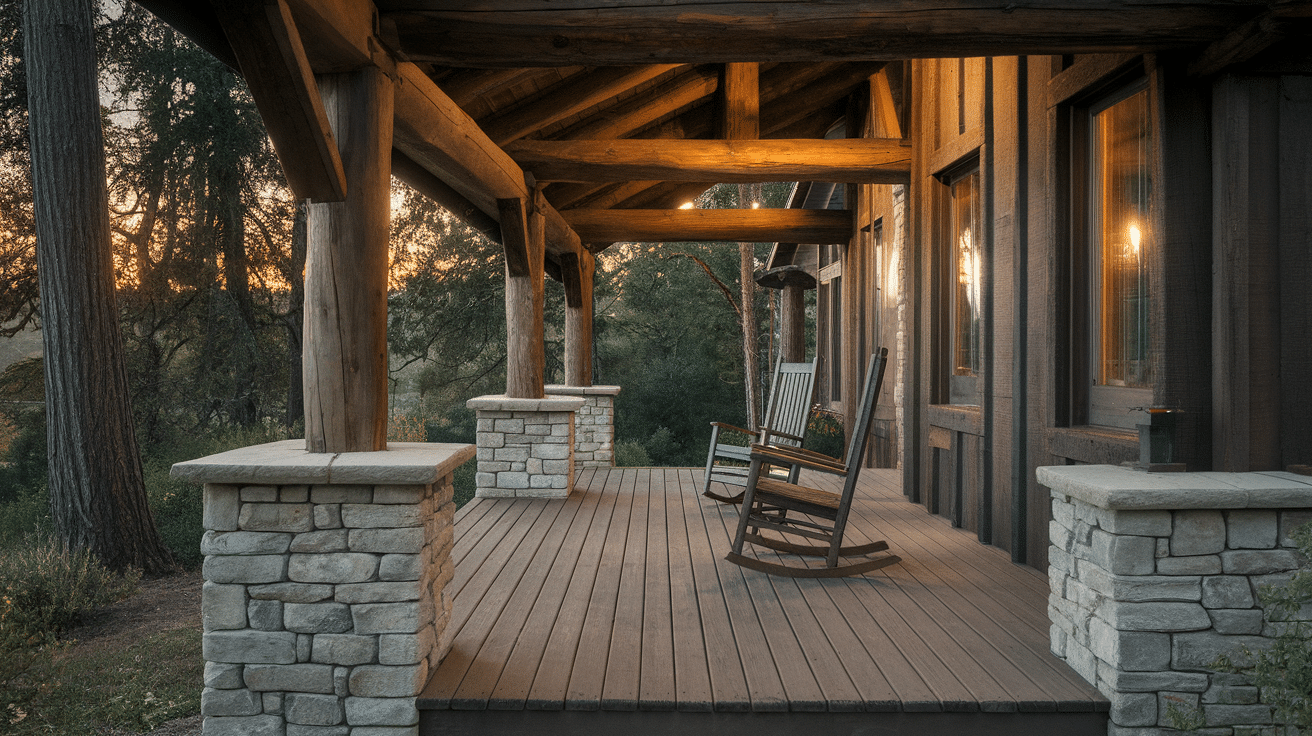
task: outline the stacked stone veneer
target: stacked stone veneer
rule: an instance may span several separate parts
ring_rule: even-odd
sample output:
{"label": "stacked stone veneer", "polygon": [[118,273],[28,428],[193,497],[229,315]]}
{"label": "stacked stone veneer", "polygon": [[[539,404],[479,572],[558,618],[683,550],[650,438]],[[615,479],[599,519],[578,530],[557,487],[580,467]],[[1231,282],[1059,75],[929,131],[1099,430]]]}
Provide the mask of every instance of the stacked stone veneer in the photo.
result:
{"label": "stacked stone veneer", "polygon": [[1151,736],[1167,730],[1171,705],[1183,714],[1202,714],[1208,736],[1272,733],[1272,712],[1244,676],[1211,671],[1211,664],[1222,654],[1236,657],[1242,645],[1254,649],[1265,645],[1272,626],[1258,606],[1258,587],[1285,582],[1302,561],[1289,539],[1291,530],[1312,520],[1312,479],[1287,473],[1189,473],[1149,474],[1107,465],[1038,468],[1038,480],[1052,490],[1053,504],[1049,549],[1051,650],[1111,700],[1109,733]]}
{"label": "stacked stone veneer", "polygon": [[173,475],[204,482],[203,655],[206,660],[201,706],[205,736],[398,736],[418,733],[415,699],[450,644],[446,625],[450,615],[453,535],[452,469],[474,454],[469,446],[406,443],[378,453],[310,454],[296,441],[247,448],[175,466]]}
{"label": "stacked stone veneer", "polygon": [[614,463],[614,401],[621,388],[617,386],[599,386],[577,387],[558,385],[547,385],[544,391],[550,396],[578,396],[583,398],[585,403],[576,411],[574,425],[574,467],[612,467]]}
{"label": "stacked stone veneer", "polygon": [[575,414],[585,403],[584,398],[569,396],[538,399],[509,398],[504,396],[484,396],[467,401],[467,407],[477,411],[477,452],[476,497],[495,497],[565,498],[569,495],[574,471]]}

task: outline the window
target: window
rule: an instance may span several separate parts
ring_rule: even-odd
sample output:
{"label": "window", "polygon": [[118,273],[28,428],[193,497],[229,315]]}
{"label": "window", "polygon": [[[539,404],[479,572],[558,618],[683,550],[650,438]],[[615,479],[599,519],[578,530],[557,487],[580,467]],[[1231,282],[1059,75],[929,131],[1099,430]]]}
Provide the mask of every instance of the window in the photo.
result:
{"label": "window", "polygon": [[980,174],[978,163],[974,163],[938,177],[946,186],[941,229],[941,275],[946,321],[942,326],[946,331],[944,347],[949,403],[975,405],[981,404],[981,378],[983,371],[983,268],[984,264]]}
{"label": "window", "polygon": [[1149,316],[1152,296],[1149,285],[1149,257],[1155,245],[1150,213],[1152,189],[1151,161],[1152,141],[1147,91],[1141,83],[1089,110],[1088,217],[1089,320],[1088,365],[1091,381],[1088,423],[1132,429],[1138,418],[1134,408],[1151,404],[1153,375],[1150,361]]}

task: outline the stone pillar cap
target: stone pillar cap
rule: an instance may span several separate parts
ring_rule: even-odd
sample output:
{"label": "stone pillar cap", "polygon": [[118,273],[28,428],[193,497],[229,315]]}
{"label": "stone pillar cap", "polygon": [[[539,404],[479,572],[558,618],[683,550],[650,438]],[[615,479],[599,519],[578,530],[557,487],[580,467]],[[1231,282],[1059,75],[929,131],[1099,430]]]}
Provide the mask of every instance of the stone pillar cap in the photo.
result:
{"label": "stone pillar cap", "polygon": [[466,403],[467,408],[476,410],[493,411],[571,412],[580,409],[586,402],[584,398],[564,397],[549,397],[540,399],[514,398],[503,395],[488,395],[470,399]]}
{"label": "stone pillar cap", "polygon": [[544,387],[546,393],[551,394],[576,395],[616,395],[621,391],[621,386],[602,385],[604,386],[573,386],[557,384],[551,384]]}
{"label": "stone pillar cap", "polygon": [[1036,471],[1037,481],[1050,489],[1054,497],[1072,497],[1094,506],[1111,510],[1290,508],[1312,508],[1312,477],[1277,471],[1236,473],[1218,472],[1174,473],[1149,473],[1122,466],[1100,465],[1038,467]]}
{"label": "stone pillar cap", "polygon": [[316,484],[425,485],[435,483],[475,455],[475,448],[472,444],[391,442],[386,450],[374,452],[312,453],[306,451],[304,439],[275,442],[237,449],[173,465],[170,476],[184,480],[203,483],[244,484]]}

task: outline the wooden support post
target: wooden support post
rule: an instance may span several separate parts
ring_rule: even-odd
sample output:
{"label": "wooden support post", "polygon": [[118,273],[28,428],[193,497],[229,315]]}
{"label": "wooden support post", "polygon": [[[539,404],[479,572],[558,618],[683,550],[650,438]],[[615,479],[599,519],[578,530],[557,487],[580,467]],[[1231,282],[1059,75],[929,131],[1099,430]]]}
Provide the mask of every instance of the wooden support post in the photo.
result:
{"label": "wooden support post", "polygon": [[544,209],[545,201],[539,189],[534,189],[530,201],[516,198],[498,199],[503,245],[506,255],[506,282],[505,289],[507,332],[507,363],[506,396],[512,398],[544,398]]}
{"label": "wooden support post", "polygon": [[566,300],[565,335],[565,385],[575,387],[592,386],[592,370],[593,282],[595,270],[594,256],[585,251],[582,255],[566,254],[561,256],[563,281]]}
{"label": "wooden support post", "polygon": [[805,358],[805,322],[804,289],[800,286],[789,285],[782,288],[781,303],[781,354],[784,362],[803,362]]}
{"label": "wooden support post", "polygon": [[306,441],[309,452],[377,451],[386,449],[387,402],[387,358],[386,325],[392,131],[394,97],[392,81],[380,70],[372,67],[353,72],[321,76],[318,81],[326,112],[339,144],[348,186],[345,202],[310,205],[308,219],[303,373],[305,388]]}

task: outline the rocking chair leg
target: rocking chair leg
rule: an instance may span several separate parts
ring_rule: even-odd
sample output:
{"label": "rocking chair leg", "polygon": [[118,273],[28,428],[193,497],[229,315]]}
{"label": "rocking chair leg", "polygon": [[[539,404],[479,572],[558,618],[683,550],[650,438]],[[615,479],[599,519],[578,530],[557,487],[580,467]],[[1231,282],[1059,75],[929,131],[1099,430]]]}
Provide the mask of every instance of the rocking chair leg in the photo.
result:
{"label": "rocking chair leg", "polygon": [[750,466],[747,483],[739,511],[740,516],[732,548],[733,554],[741,555],[751,515],[755,493],[755,489],[762,464],[760,460],[753,460]]}

